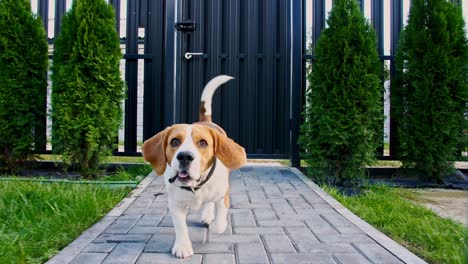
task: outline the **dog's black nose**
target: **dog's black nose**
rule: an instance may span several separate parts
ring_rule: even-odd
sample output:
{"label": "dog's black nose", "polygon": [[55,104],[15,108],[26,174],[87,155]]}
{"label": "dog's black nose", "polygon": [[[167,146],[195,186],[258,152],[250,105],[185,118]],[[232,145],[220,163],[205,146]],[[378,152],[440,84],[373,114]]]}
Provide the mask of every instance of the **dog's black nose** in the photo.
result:
{"label": "dog's black nose", "polygon": [[182,165],[188,165],[190,162],[194,160],[194,154],[192,152],[188,152],[182,152],[178,153],[177,158],[181,164]]}

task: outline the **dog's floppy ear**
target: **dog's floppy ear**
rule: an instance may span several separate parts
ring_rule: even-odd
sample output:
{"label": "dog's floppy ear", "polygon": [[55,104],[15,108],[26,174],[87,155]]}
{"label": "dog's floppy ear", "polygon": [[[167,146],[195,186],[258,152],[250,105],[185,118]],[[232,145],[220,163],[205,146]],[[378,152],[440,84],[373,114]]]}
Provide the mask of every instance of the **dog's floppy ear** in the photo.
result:
{"label": "dog's floppy ear", "polygon": [[220,159],[223,164],[230,169],[237,169],[241,167],[246,161],[246,156],[245,149],[229,138],[225,135],[220,133],[213,129],[210,129],[212,135],[214,140],[214,153],[216,157]]}
{"label": "dog's floppy ear", "polygon": [[167,161],[165,153],[166,143],[166,136],[170,128],[166,128],[166,129],[160,132],[151,138],[145,141],[142,146],[142,152],[144,159],[150,163],[158,175],[162,175],[166,168]]}

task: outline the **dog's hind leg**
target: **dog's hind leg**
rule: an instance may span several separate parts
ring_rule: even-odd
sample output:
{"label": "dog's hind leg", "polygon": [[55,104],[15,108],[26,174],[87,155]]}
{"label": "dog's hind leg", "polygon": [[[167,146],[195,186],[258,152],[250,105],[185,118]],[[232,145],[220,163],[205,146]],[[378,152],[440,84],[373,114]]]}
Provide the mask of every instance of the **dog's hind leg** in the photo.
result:
{"label": "dog's hind leg", "polygon": [[220,234],[224,232],[226,228],[227,224],[227,213],[228,207],[227,209],[225,205],[225,201],[224,196],[223,198],[215,202],[216,212],[214,221],[211,223],[210,228],[214,233]]}
{"label": "dog's hind leg", "polygon": [[202,223],[209,225],[213,220],[215,218],[214,211],[214,204],[213,202],[209,202],[203,205],[205,206],[203,207],[201,217]]}

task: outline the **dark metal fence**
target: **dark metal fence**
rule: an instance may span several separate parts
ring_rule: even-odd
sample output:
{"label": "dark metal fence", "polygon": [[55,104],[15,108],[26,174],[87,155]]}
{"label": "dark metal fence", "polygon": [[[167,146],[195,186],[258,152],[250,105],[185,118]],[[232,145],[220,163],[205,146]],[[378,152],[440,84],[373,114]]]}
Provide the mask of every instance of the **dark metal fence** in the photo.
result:
{"label": "dark metal fence", "polygon": [[[196,95],[207,80],[215,75],[223,73],[234,74],[245,71],[247,75],[255,75],[251,70],[260,72],[258,81],[264,81],[270,85],[257,88],[268,97],[275,92],[282,112],[271,115],[268,109],[252,109],[247,111],[262,111],[268,118],[241,120],[255,128],[251,134],[247,133],[248,126],[236,131],[234,124],[242,118],[249,118],[239,104],[234,104],[236,117],[228,115],[223,107],[221,121],[243,143],[248,145],[250,157],[291,158],[291,165],[299,166],[299,148],[297,144],[306,84],[306,68],[313,63],[314,54],[308,53],[308,39],[315,43],[326,26],[326,0],[276,1],[228,1],[154,0],[109,0],[116,12],[116,27],[118,32],[122,32],[121,27],[125,26],[126,30],[120,40],[125,51],[124,58],[125,78],[128,88],[125,111],[123,147],[115,151],[114,155],[139,155],[139,143],[172,123],[196,121],[187,114],[195,104],[192,100],[182,101],[178,96]],[[370,20],[376,31],[378,39],[377,47],[383,65],[389,66],[390,74],[394,74],[394,58],[399,36],[403,26],[403,0],[390,0],[389,10],[385,8],[383,0],[360,0],[361,10],[370,6]],[[62,18],[70,4],[70,0],[36,0],[45,28],[49,29],[50,3],[54,3],[54,36],[58,34]],[[193,19],[224,23],[223,25],[197,23],[207,27],[203,37],[174,31],[175,20]],[[389,151],[384,152],[383,143],[380,149],[381,159],[392,159],[396,157],[395,148],[398,139],[394,137],[395,122],[390,112]],[[241,78],[234,85],[244,94],[243,98],[236,98],[255,104],[248,95],[256,87],[249,83],[253,80]],[[199,62],[180,60],[184,52],[205,48],[209,50]],[[138,74],[143,76],[142,125],[138,121]],[[384,53],[384,16],[390,17],[389,54]],[[177,81],[174,73],[190,75],[190,71],[203,76],[193,76],[198,82],[194,91],[190,90],[192,84],[183,81],[187,77],[180,77],[182,81]],[[275,142],[279,147],[277,151],[264,137],[265,133],[280,133]],[[256,137],[267,150],[265,155],[259,155]],[[200,16],[197,12],[222,12],[220,17],[207,14]],[[310,13],[313,17],[310,33],[306,18]],[[229,100],[230,96],[240,96],[225,92],[221,100]],[[258,26],[254,23],[275,24],[273,28]],[[210,30],[218,30],[218,26],[224,29],[209,37]],[[137,126],[142,126],[142,137],[137,135]],[[45,144],[37,146],[37,150],[43,152],[46,148]],[[217,66],[205,63],[214,57]],[[206,67],[208,71],[199,71],[195,67]],[[272,75],[283,82],[268,79]],[[258,101],[264,107],[268,107],[266,101]],[[126,18],[121,18],[122,11],[126,9]],[[241,68],[250,63],[254,68]],[[268,70],[282,69],[274,74]],[[231,123],[222,118],[237,120]],[[272,50],[274,43],[281,43]],[[267,91],[271,88],[284,90]],[[220,108],[219,104],[214,104],[215,109]],[[225,64],[234,60],[236,64]],[[250,31],[253,26],[258,32]],[[281,121],[274,118],[279,114]],[[255,19],[250,16],[264,16]],[[282,19],[281,23],[272,20]],[[181,109],[179,114],[172,113]],[[267,30],[279,32],[261,32]],[[52,37],[48,43],[54,43]],[[139,68],[139,61],[144,69]]]}

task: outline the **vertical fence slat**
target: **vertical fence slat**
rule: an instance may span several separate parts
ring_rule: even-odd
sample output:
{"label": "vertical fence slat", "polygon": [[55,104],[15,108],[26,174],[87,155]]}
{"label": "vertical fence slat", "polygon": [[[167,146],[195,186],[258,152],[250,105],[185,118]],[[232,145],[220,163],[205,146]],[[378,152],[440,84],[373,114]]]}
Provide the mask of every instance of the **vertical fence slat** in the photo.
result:
{"label": "vertical fence slat", "polygon": [[[390,73],[393,78],[395,71],[395,63],[394,56],[395,56],[399,39],[400,33],[403,27],[403,0],[393,0],[391,6],[391,42],[390,51],[392,58],[390,68]],[[394,117],[395,107],[394,108],[392,97],[390,99],[391,108],[390,113],[390,156],[396,157],[398,155],[397,151],[399,143],[397,131],[397,127],[398,123]]]}
{"label": "vertical fence slat", "polygon": [[[383,15],[383,0],[372,0],[371,5],[371,22],[376,33],[377,39],[377,50],[379,55],[381,59],[382,71],[384,68],[384,62],[383,58],[384,54],[383,35],[384,18]],[[384,155],[384,146],[382,141],[381,145],[377,149],[377,153],[382,156]],[[385,91],[382,91],[382,104],[385,105]],[[382,74],[381,79],[381,85],[383,86],[385,81],[384,78],[385,78]]]}
{"label": "vertical fence slat", "polygon": [[175,113],[176,113],[174,102],[174,98],[176,94],[175,88],[174,77],[174,66],[176,62],[174,54],[175,50],[175,42],[176,40],[174,28],[175,19],[177,10],[175,10],[175,1],[168,0],[164,2],[166,2],[165,31],[164,64],[164,78],[163,89],[165,90],[163,104],[164,114],[163,112],[165,124],[164,122],[163,126],[170,125],[176,121]]}
{"label": "vertical fence slat", "polygon": [[164,23],[164,1],[150,1],[148,3],[147,18],[145,36],[145,54],[149,55],[152,57],[145,59],[144,76],[143,120],[143,140],[146,140],[162,129],[163,117],[163,106],[161,98],[163,97],[162,87],[163,79],[163,54]]}
{"label": "vertical fence slat", "polygon": [[[292,2],[290,6],[291,10],[289,13],[292,17],[288,20],[292,23],[292,33],[290,44],[290,49],[292,53],[291,70],[292,74],[290,87],[291,91],[292,120],[291,118],[291,139],[290,146],[291,166],[296,167],[300,167],[299,147],[298,142],[301,119],[302,103],[302,90],[303,92],[302,84],[306,84],[302,80],[304,74],[303,67],[302,55],[305,50],[303,46],[303,39],[305,28],[302,24],[303,19],[301,18],[302,10],[302,1],[290,1]],[[314,1],[314,3],[319,2],[323,4],[318,10],[322,10],[322,15],[324,15],[324,1]],[[318,38],[319,34],[314,33],[314,43]],[[324,22],[324,16],[320,20]],[[322,24],[323,29],[324,24]]]}
{"label": "vertical fence slat", "polygon": [[109,3],[113,6],[115,14],[115,23],[116,30],[120,38],[120,14],[121,10],[120,8],[121,4],[121,0],[110,0]]}
{"label": "vertical fence slat", "polygon": [[[127,152],[136,152],[137,140],[137,95],[138,63],[138,58],[127,58],[125,65],[125,77],[127,85],[127,98],[125,101],[125,108],[124,151]],[[138,54],[138,29],[137,25],[138,21],[138,5],[139,1],[128,1],[127,12],[127,23],[126,46],[126,54]]]}
{"label": "vertical fence slat", "polygon": [[[42,152],[46,150],[47,135],[46,131],[47,125],[47,99],[46,101],[47,95],[47,91],[45,88],[43,96],[43,102],[40,109],[38,109],[35,120],[34,129],[35,147],[35,151]],[[44,26],[46,33],[46,40],[48,37],[48,22],[49,0],[39,0],[39,6],[38,10]],[[47,71],[43,74],[47,75]]]}
{"label": "vertical fence slat", "polygon": [[325,26],[325,0],[314,0],[313,3],[313,15],[312,36],[312,43],[314,47],[321,34],[321,33]]}
{"label": "vertical fence slat", "polygon": [[63,17],[66,11],[66,1],[64,0],[55,0],[55,20],[54,35],[54,39],[59,34]]}

